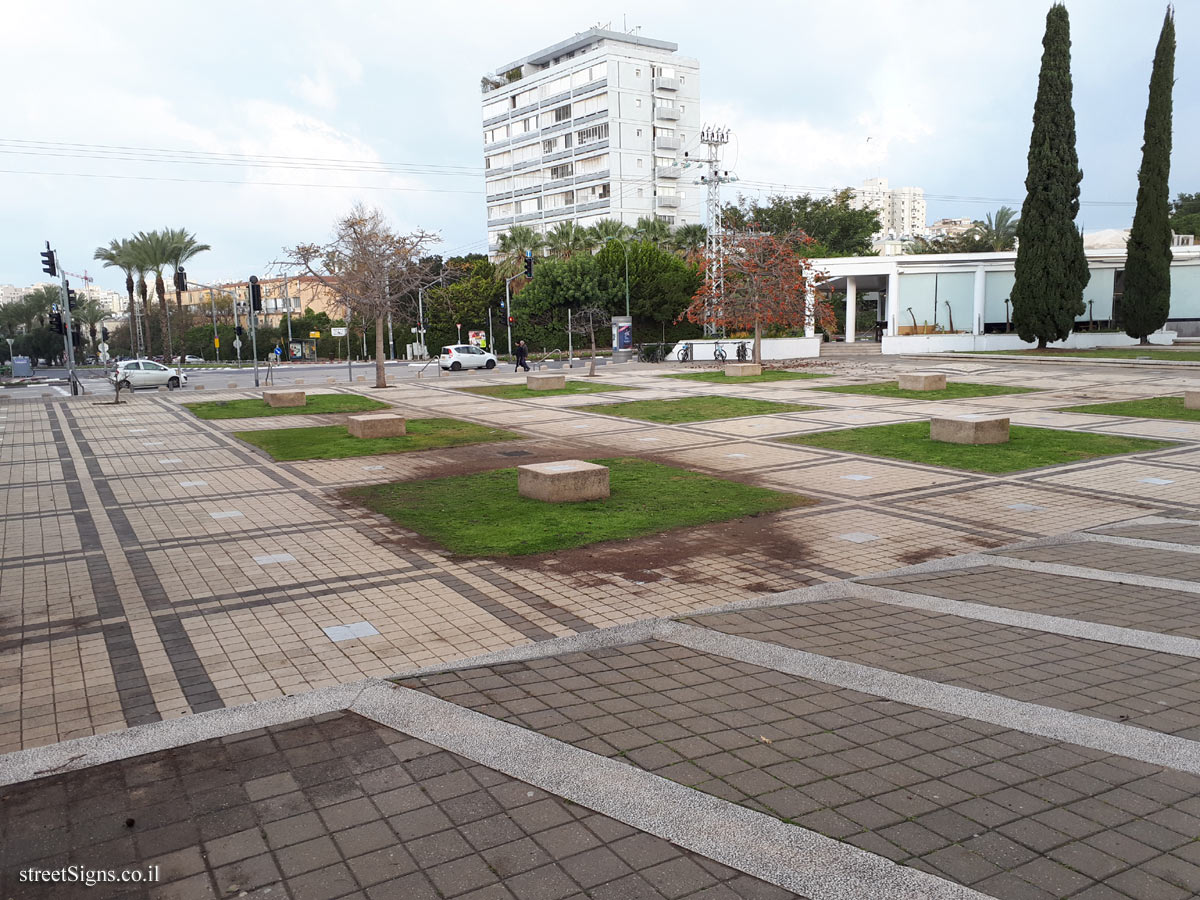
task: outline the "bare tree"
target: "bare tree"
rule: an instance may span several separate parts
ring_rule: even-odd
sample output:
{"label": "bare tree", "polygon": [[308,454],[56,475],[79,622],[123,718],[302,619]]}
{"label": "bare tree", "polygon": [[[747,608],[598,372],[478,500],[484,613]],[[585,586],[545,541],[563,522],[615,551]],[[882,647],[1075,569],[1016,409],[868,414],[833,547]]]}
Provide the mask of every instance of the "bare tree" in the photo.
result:
{"label": "bare tree", "polygon": [[596,342],[595,333],[597,329],[611,326],[611,314],[605,309],[598,307],[585,307],[577,311],[570,313],[570,332],[577,334],[586,335],[590,338],[591,353],[588,377],[593,377],[596,373]]}
{"label": "bare tree", "polygon": [[441,240],[437,235],[420,230],[407,234],[399,234],[392,230],[379,209],[368,209],[361,202],[335,223],[332,241],[325,244],[302,244],[285,251],[288,264],[315,278],[337,296],[350,311],[375,325],[376,388],[386,388],[384,331],[389,313],[405,324],[415,321],[415,298],[418,288],[434,280],[430,268],[423,260],[431,246]]}

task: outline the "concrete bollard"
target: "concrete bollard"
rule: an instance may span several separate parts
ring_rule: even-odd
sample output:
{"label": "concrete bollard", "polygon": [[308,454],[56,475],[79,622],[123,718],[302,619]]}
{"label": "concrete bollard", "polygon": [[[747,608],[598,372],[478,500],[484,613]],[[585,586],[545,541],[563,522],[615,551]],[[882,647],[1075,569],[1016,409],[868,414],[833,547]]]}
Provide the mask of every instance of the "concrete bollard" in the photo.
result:
{"label": "concrete bollard", "polygon": [[1184,398],[1184,406],[1188,409],[1200,409],[1200,391],[1185,391]]}
{"label": "concrete bollard", "polygon": [[927,373],[918,372],[914,373],[901,373],[898,377],[898,386],[900,390],[921,391],[933,391],[944,390],[947,384],[946,377],[943,373]]}
{"label": "concrete bollard", "polygon": [[724,367],[724,373],[727,378],[740,377],[758,376],[762,374],[762,365],[751,363],[727,363]]}
{"label": "concrete bollard", "polygon": [[962,444],[980,445],[1004,443],[1010,441],[1010,419],[1006,417],[978,416],[962,416],[951,418],[931,418],[930,423],[930,437],[932,441]]}
{"label": "concrete bollard", "polygon": [[518,467],[518,491],[521,496],[545,502],[581,502],[602,499],[610,496],[609,471],[607,467],[578,460],[562,460],[564,461],[522,465]]}
{"label": "concrete bollard", "polygon": [[566,382],[565,374],[559,373],[540,373],[527,375],[527,388],[534,391],[564,389]]}
{"label": "concrete bollard", "polygon": [[297,385],[301,385],[305,384],[305,379],[301,378],[293,379],[293,384]]}
{"label": "concrete bollard", "polygon": [[238,389],[238,382],[234,381],[230,381],[226,384],[227,389]]}
{"label": "concrete bollard", "polygon": [[406,434],[406,418],[393,414],[369,414],[349,416],[347,420],[347,426],[350,436],[358,438],[379,438],[403,436]]}
{"label": "concrete bollard", "polygon": [[201,384],[195,384],[194,386],[193,384],[193,389],[198,391],[201,390],[205,390],[205,385]]}
{"label": "concrete bollard", "polygon": [[302,407],[306,405],[306,391],[298,390],[274,389],[262,391],[262,397],[269,407],[275,408],[294,407]]}

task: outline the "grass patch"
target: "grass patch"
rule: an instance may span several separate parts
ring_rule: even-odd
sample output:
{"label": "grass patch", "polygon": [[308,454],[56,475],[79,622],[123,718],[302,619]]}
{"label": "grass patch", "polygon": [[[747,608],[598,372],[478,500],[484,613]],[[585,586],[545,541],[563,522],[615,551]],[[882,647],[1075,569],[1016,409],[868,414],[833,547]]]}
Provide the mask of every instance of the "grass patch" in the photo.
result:
{"label": "grass patch", "polygon": [[567,381],[565,389],[531,390],[523,384],[482,386],[478,387],[459,388],[460,392],[504,399],[534,399],[561,395],[584,394],[603,392],[635,390],[632,386],[617,385],[591,381]]}
{"label": "grass patch", "polygon": [[631,538],[790,508],[811,502],[806,498],[637,459],[621,458],[591,460],[610,467],[610,498],[600,501],[553,504],[520,497],[515,467],[462,476],[357,487],[344,491],[344,495],[463,556],[519,556],[575,548],[604,541]]}
{"label": "grass patch", "polygon": [[825,378],[831,376],[827,374],[794,372],[781,370],[765,370],[758,376],[747,376],[729,377],[722,371],[709,371],[671,374],[663,377],[686,380],[716,383],[739,384],[749,384],[787,380]]}
{"label": "grass patch", "polygon": [[1160,419],[1168,419],[1188,421],[1200,421],[1200,409],[1189,409],[1184,406],[1184,399],[1176,397],[1160,397],[1146,399],[1067,407],[1058,411],[1069,412]]}
{"label": "grass patch", "polygon": [[1155,360],[1200,361],[1200,350],[1177,350],[1141,348],[1100,348],[1087,350],[1033,349],[982,351],[966,351],[971,353],[983,355],[1029,355],[1072,358],[1128,359],[1147,357]]}
{"label": "grass patch", "polygon": [[821,391],[867,395],[902,399],[933,400],[958,399],[1006,394],[1016,394],[1033,392],[1039,389],[987,384],[976,384],[956,382],[948,383],[946,389],[933,391],[900,390],[897,380],[892,382],[852,385],[822,386],[813,389]]}
{"label": "grass patch", "polygon": [[919,422],[867,427],[781,438],[785,442],[873,456],[904,460],[980,473],[1005,473],[1102,457],[1170,447],[1170,442],[1120,436],[1016,426],[1010,428],[1010,443],[990,445],[963,445],[931,441],[929,422]]}
{"label": "grass patch", "polygon": [[690,397],[677,400],[647,400],[589,406],[586,411],[664,424],[673,424],[810,410],[818,407],[807,405],[743,398],[714,396],[710,397]]}
{"label": "grass patch", "polygon": [[209,420],[289,415],[363,412],[390,408],[388,404],[355,394],[308,394],[304,407],[270,407],[264,400],[256,398],[189,403],[183,404],[200,418]]}
{"label": "grass patch", "polygon": [[278,461],[321,459],[335,459],[420,451],[472,444],[519,439],[524,436],[515,433],[450,418],[408,419],[406,436],[388,438],[362,439],[350,436],[344,425],[234,432],[234,436],[265,451]]}

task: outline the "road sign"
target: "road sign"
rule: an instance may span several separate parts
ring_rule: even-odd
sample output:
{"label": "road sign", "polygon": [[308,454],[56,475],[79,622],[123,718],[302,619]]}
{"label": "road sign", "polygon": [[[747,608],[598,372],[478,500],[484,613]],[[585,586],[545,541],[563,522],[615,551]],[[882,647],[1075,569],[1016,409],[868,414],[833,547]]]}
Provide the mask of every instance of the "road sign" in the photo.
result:
{"label": "road sign", "polygon": [[320,331],[310,331],[308,337],[311,339],[318,339],[322,336]]}
{"label": "road sign", "polygon": [[103,352],[107,351],[109,348],[109,344],[102,342],[97,345],[97,346],[100,351]]}
{"label": "road sign", "polygon": [[242,345],[240,338],[236,338],[233,342],[234,348],[240,350]]}
{"label": "road sign", "polygon": [[219,338],[218,336],[214,336],[214,347],[215,349],[219,349],[220,345]]}
{"label": "road sign", "polygon": [[343,337],[347,336],[347,327],[331,327],[331,337]]}

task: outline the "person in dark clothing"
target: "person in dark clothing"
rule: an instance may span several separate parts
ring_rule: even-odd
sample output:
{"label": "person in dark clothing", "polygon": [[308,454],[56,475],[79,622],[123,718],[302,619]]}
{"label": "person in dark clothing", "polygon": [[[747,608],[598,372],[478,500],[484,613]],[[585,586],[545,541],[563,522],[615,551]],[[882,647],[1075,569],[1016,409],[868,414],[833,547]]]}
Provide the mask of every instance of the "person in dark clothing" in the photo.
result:
{"label": "person in dark clothing", "polygon": [[523,369],[528,372],[530,368],[527,362],[528,354],[528,350],[524,341],[518,341],[515,351],[516,363],[514,371],[524,368]]}

